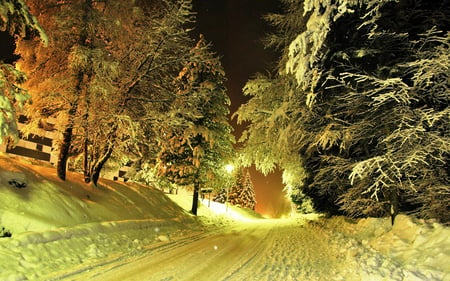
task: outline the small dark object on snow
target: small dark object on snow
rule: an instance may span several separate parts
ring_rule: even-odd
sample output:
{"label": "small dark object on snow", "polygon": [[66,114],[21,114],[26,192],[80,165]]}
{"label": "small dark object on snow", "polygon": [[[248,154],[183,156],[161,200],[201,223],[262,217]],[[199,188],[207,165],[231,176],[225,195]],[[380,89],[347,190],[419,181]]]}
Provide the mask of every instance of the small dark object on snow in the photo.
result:
{"label": "small dark object on snow", "polygon": [[11,232],[10,232],[3,227],[2,228],[0,231],[0,238],[5,237],[12,237],[12,236]]}
{"label": "small dark object on snow", "polygon": [[21,182],[17,180],[13,179],[7,182],[12,186],[16,187],[17,188],[24,188],[28,185],[24,182]]}

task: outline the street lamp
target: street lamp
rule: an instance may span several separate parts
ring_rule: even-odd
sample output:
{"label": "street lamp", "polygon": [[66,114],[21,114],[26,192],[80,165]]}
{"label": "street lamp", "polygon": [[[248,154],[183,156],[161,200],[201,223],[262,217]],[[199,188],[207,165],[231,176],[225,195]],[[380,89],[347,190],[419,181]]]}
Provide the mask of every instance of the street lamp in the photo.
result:
{"label": "street lamp", "polygon": [[[234,169],[234,165],[232,164],[227,164],[225,167],[226,170],[230,176],[230,178]],[[227,184],[226,193],[226,199],[225,203],[226,207],[226,212],[228,212],[228,202],[229,190],[229,186],[230,188],[229,184]]]}

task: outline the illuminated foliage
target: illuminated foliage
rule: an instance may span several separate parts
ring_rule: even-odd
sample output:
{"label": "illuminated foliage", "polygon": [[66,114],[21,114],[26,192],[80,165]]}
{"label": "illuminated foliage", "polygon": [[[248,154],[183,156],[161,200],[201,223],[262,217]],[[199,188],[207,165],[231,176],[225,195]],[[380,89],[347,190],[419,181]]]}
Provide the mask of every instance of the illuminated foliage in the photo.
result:
{"label": "illuminated foliage", "polygon": [[[134,36],[130,37],[126,29],[124,33],[110,32],[117,36],[116,40],[111,39],[111,44],[114,48],[111,52],[112,56],[120,59],[121,76],[115,82],[118,97],[108,98],[115,102],[110,106],[106,106],[109,101],[101,101],[103,115],[93,120],[90,132],[90,150],[89,159],[93,159],[91,166],[93,168],[92,173],[98,176],[99,172],[97,167],[101,167],[111,156],[121,164],[133,161],[137,165],[148,160],[153,161],[157,150],[155,137],[157,133],[163,128],[171,126],[169,106],[174,97],[175,86],[173,82],[183,64],[191,55],[189,51],[193,45],[185,25],[192,24],[194,20],[190,1],[165,1],[142,3],[132,9],[137,18],[127,23],[126,27],[133,30]],[[111,14],[112,18],[125,17],[121,8],[124,2],[118,2],[115,10]],[[100,126],[106,121],[105,126]]]}
{"label": "illuminated foliage", "polygon": [[31,14],[27,5],[24,0],[2,0],[0,4],[0,31],[7,31],[8,33],[17,35],[20,37],[38,37],[46,44],[48,40],[46,34],[40,25],[35,17]]}
{"label": "illuminated foliage", "polygon": [[32,94],[33,102],[26,107],[26,114],[30,122],[24,132],[28,133],[34,130],[49,117],[53,117],[56,121],[55,128],[61,133],[62,139],[55,140],[60,144],[57,170],[59,178],[64,179],[69,153],[79,153],[83,149],[75,142],[87,134],[83,131],[87,126],[90,116],[90,112],[98,98],[109,101],[107,94],[114,95],[112,82],[118,75],[118,67],[107,50],[107,43],[99,37],[103,30],[101,22],[102,10],[90,0],[69,1],[29,1],[30,8],[36,14],[46,30],[49,38],[49,46],[45,47],[37,44],[36,40],[18,40],[17,45],[17,52],[23,57],[18,66],[29,74],[29,80],[26,85]]}
{"label": "illuminated foliage", "polygon": [[248,169],[243,168],[238,171],[235,185],[232,186],[229,192],[228,197],[228,201],[229,203],[243,208],[247,208],[253,210],[255,209],[256,202],[256,198],[252,181],[250,173]]}
{"label": "illuminated foliage", "polygon": [[[450,196],[449,177],[449,75],[449,19],[448,0],[438,4],[425,1],[303,1],[285,0],[286,14],[268,16],[269,20],[278,28],[278,32],[268,37],[269,45],[281,48],[282,56],[275,78],[259,77],[248,82],[245,89],[253,98],[237,112],[239,120],[253,122],[243,137],[247,144],[246,158],[260,166],[271,168],[277,165],[289,172],[288,188],[299,188],[314,199],[316,208],[332,212],[341,212],[353,216],[394,216],[400,211],[412,211],[423,217],[432,217],[447,221]],[[277,153],[269,153],[266,160],[259,152],[268,149]]]}
{"label": "illuminated foliage", "polygon": [[31,96],[23,89],[18,86],[25,81],[25,75],[21,72],[15,69],[14,66],[7,64],[0,64],[0,144],[5,143],[10,138],[12,138],[15,144],[18,140],[17,117],[17,110],[22,109],[23,105]]}
{"label": "illuminated foliage", "polygon": [[221,203],[225,204],[227,199],[227,190],[224,188],[222,189],[214,196],[213,201],[220,203]]}
{"label": "illuminated foliage", "polygon": [[190,1],[135,1],[131,3],[123,1],[112,1],[102,2],[87,0],[72,1],[34,1],[32,6],[49,32],[50,44],[49,48],[41,48],[33,41],[26,40],[18,42],[18,50],[22,57],[21,67],[31,75],[27,85],[33,95],[33,102],[27,109],[27,115],[29,119],[28,132],[33,132],[45,118],[52,117],[56,121],[55,128],[61,133],[58,168],[58,175],[64,179],[67,159],[71,155],[79,155],[78,161],[72,161],[71,168],[84,170],[86,182],[96,182],[105,163],[112,157],[120,164],[137,159],[154,147],[155,132],[166,118],[162,114],[173,99],[174,86],[172,82],[177,75],[182,64],[189,56],[192,41],[188,35],[186,25],[194,22]]}
{"label": "illuminated foliage", "polygon": [[221,186],[226,179],[223,168],[224,164],[233,154],[231,128],[227,120],[228,108],[230,101],[226,94],[225,81],[225,74],[218,58],[214,57],[202,36],[196,47],[191,51],[192,57],[180,73],[176,82],[178,89],[177,96],[173,104],[173,119],[178,120],[179,125],[161,132],[160,143],[161,151],[158,158],[159,164],[159,174],[167,178],[174,183],[181,185],[194,185],[194,195],[192,211],[196,215],[198,194],[201,186],[208,181],[208,187]]}
{"label": "illuminated foliage", "polygon": [[[9,143],[12,144],[18,142],[17,117],[17,112],[21,110],[26,102],[30,97],[26,90],[20,86],[26,79],[25,74],[19,71],[13,66],[0,61],[0,144],[5,143],[7,139],[12,138],[13,142]],[[44,32],[34,16],[30,13],[28,8],[24,2],[20,0],[3,0],[0,4],[0,30],[9,32],[12,35],[23,37],[27,36],[32,37],[36,35],[45,43],[47,43],[47,38]]]}

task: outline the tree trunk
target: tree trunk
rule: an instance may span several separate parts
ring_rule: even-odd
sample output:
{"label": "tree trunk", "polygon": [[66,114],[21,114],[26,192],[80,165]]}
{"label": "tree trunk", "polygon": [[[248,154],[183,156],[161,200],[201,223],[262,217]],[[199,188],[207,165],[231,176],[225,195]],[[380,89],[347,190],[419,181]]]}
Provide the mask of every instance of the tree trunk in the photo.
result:
{"label": "tree trunk", "polygon": [[399,190],[395,189],[390,191],[390,199],[389,197],[390,205],[390,210],[391,220],[391,224],[394,225],[395,218],[398,214],[399,210],[399,206],[398,191]]}
{"label": "tree trunk", "polygon": [[[68,161],[71,144],[73,133],[74,121],[74,117],[78,108],[78,100],[76,100],[71,106],[68,112],[69,120],[68,124],[63,133],[63,138],[60,146],[58,158],[57,169],[57,176],[62,180],[66,180],[67,161]],[[78,90],[80,89],[83,78],[82,74],[79,73],[78,78],[76,89]]]}
{"label": "tree trunk", "polygon": [[68,161],[70,147],[73,133],[73,129],[71,125],[69,125],[65,130],[63,134],[63,138],[62,143],[61,143],[58,157],[57,168],[57,175],[61,180],[65,180],[66,178],[67,161]]}
{"label": "tree trunk", "polygon": [[[68,123],[63,134],[63,139],[60,147],[57,166],[57,175],[60,179],[65,180],[66,178],[67,161],[68,161],[71,144],[72,138],[73,136],[74,118],[78,109],[79,100],[78,98],[72,103],[68,113]],[[84,73],[79,72],[77,76],[77,84],[75,88],[77,92],[81,92],[83,82],[84,78]]]}
{"label": "tree trunk", "polygon": [[197,215],[198,204],[199,194],[199,189],[200,189],[198,181],[196,180],[194,183],[194,188],[193,197],[192,208],[191,212],[195,215]]}
{"label": "tree trunk", "polygon": [[100,174],[101,171],[104,166],[104,164],[108,161],[112,154],[114,145],[113,144],[109,144],[106,149],[105,153],[104,154],[97,162],[94,166],[91,172],[91,178],[94,185],[98,185],[97,184]]}
{"label": "tree trunk", "polygon": [[88,147],[88,140],[89,139],[85,138],[84,143],[84,147],[83,151],[84,155],[83,162],[83,171],[84,179],[85,183],[90,183],[91,181],[91,175],[89,157],[88,152],[89,154]]}

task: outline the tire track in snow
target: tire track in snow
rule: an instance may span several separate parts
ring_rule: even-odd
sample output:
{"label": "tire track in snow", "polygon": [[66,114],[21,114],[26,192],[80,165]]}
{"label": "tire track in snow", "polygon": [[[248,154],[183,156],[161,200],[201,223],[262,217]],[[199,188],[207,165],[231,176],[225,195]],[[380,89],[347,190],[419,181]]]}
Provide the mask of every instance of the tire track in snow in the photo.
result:
{"label": "tire track in snow", "polygon": [[262,241],[267,230],[251,229],[244,232],[229,229],[225,232],[219,233],[210,233],[206,235],[201,239],[193,239],[184,243],[177,242],[157,249],[156,251],[150,251],[144,256],[137,258],[127,260],[106,269],[103,268],[95,269],[88,275],[79,276],[75,279],[70,280],[107,280],[194,280],[198,281],[205,280],[221,280],[221,276],[227,276],[227,272],[243,265],[251,253],[257,250]]}
{"label": "tire track in snow", "polygon": [[[351,264],[349,256],[341,253],[338,242],[330,238],[330,233],[314,223],[299,224],[280,220],[273,220],[260,223],[252,223],[232,229],[224,230],[179,240],[150,250],[143,256],[129,258],[104,268],[93,268],[88,280],[194,280],[198,281],[207,280],[222,280],[226,281],[243,280],[274,281],[297,280],[361,280],[358,274],[353,272],[346,272],[346,265],[355,266],[355,261]],[[86,274],[83,278],[70,280],[86,280]]]}
{"label": "tire track in snow", "polygon": [[340,267],[338,260],[339,255],[329,247],[330,241],[328,234],[318,228],[308,225],[291,225],[282,224],[273,226],[266,238],[265,247],[252,260],[247,263],[246,268],[235,273],[224,280],[264,280],[271,281],[278,280],[282,281],[287,280],[340,280],[335,271]]}
{"label": "tire track in snow", "polygon": [[[131,259],[134,262],[139,262],[139,259],[143,257],[146,253],[152,253],[157,254],[160,252],[165,252],[169,251],[173,248],[176,248],[187,243],[203,239],[209,235],[208,233],[201,232],[203,233],[192,233],[188,235],[176,238],[169,243],[165,242],[160,242],[152,243],[147,246],[143,246],[142,250],[137,252],[129,251],[127,253],[119,254],[115,254],[104,259],[90,263],[83,263],[78,266],[74,267],[70,271],[64,270],[60,272],[54,272],[45,276],[45,280],[90,280],[99,274],[95,269],[101,269],[102,273],[115,270],[125,264],[129,264]],[[127,248],[124,244],[124,249]]]}

